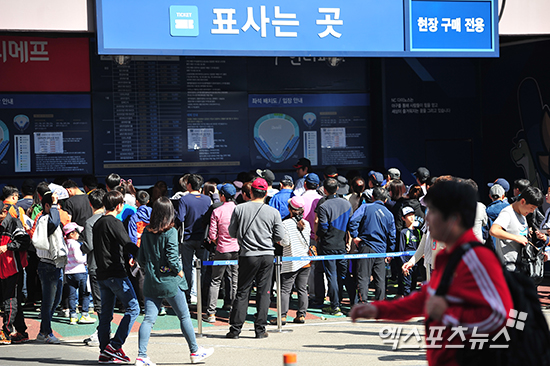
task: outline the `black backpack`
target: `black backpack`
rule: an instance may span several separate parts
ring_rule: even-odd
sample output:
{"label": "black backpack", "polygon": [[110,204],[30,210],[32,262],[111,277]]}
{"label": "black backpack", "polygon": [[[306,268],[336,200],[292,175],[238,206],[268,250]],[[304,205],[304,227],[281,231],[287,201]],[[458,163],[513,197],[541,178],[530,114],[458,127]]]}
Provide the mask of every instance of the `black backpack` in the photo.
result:
{"label": "black backpack", "polygon": [[[506,326],[510,340],[506,341],[501,335],[496,343],[509,346],[505,348],[490,348],[489,345],[495,343],[487,342],[481,350],[472,350],[468,345],[463,349],[457,349],[457,359],[459,364],[471,366],[480,365],[550,365],[550,331],[542,311],[536,288],[531,278],[522,272],[511,272],[503,268],[503,273],[513,301],[513,309],[517,311],[515,319],[510,319]],[[442,297],[448,292],[455,270],[463,255],[469,250],[482,244],[473,242],[461,246],[453,252],[445,269],[435,294]]]}

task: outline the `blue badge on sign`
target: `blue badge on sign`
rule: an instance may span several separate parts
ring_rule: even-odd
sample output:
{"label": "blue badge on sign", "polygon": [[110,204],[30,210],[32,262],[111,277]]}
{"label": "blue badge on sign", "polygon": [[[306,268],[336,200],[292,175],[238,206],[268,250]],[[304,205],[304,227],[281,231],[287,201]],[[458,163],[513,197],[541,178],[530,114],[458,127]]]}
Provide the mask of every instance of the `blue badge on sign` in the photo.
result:
{"label": "blue badge on sign", "polygon": [[199,27],[198,6],[184,6],[174,5],[170,7],[170,28],[172,36],[195,37],[199,35]]}

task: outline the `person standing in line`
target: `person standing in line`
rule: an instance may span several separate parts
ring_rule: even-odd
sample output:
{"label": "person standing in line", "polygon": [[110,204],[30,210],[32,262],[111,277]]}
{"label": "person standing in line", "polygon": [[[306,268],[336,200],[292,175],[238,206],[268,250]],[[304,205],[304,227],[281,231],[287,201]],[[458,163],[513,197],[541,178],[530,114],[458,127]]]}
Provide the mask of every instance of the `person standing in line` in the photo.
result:
{"label": "person standing in line", "polygon": [[[29,340],[22,307],[21,304],[23,297],[22,289],[23,281],[23,270],[27,265],[27,250],[30,245],[30,238],[25,229],[20,211],[15,209],[12,203],[16,201],[4,201],[0,205],[0,285],[3,302],[3,326],[0,332],[0,344],[21,343],[26,342]],[[6,186],[3,190],[4,197],[15,197],[18,188]],[[15,188],[14,194],[9,195],[5,193]]]}
{"label": "person standing in line", "polygon": [[65,188],[69,195],[69,199],[66,200],[64,204],[64,208],[67,212],[72,222],[76,222],[79,226],[84,227],[86,220],[90,218],[93,214],[93,211],[89,203],[88,195],[81,191],[75,181],[68,180],[63,183],[63,188]]}
{"label": "person standing in line", "polygon": [[[184,229],[183,242],[180,248],[184,273],[189,288],[185,291],[188,304],[191,302],[191,288],[194,282],[192,275],[193,263],[193,258],[194,254],[200,260],[208,260],[208,252],[202,245],[206,228],[203,225],[203,217],[213,202],[210,197],[199,193],[204,180],[201,175],[194,174],[190,174],[187,180],[187,187],[188,194],[181,197],[178,202],[177,217],[183,225]],[[204,278],[206,266],[201,269]],[[197,287],[202,284],[196,284]]]}
{"label": "person standing in line", "polygon": [[[38,274],[42,288],[42,299],[40,315],[41,319],[40,330],[35,340],[49,344],[59,344],[60,340],[54,335],[51,325],[51,321],[55,311],[61,300],[63,285],[63,272],[67,259],[67,253],[65,244],[63,241],[62,227],[58,209],[58,199],[57,195],[47,191],[42,197],[41,201],[43,209],[33,230],[33,234],[38,225],[43,225],[47,230],[46,235],[41,238],[33,236],[33,243],[40,241],[43,246],[49,248],[49,250],[41,249],[36,248],[36,252],[39,259],[38,268]],[[51,235],[56,236],[55,241],[63,246],[56,248],[49,244]],[[64,255],[60,255],[62,249]]]}
{"label": "person standing in line", "polygon": [[279,211],[282,219],[286,218],[289,214],[288,205],[288,201],[292,193],[293,185],[293,180],[291,176],[285,175],[280,182],[280,191],[273,196],[269,203],[270,206],[273,207]]}
{"label": "person standing in line", "polygon": [[[100,350],[99,363],[113,363],[130,362],[130,358],[121,349],[139,313],[139,304],[133,287],[126,273],[123,252],[125,250],[134,256],[137,255],[138,249],[129,237],[121,221],[116,218],[124,206],[124,200],[121,192],[112,189],[104,196],[105,215],[98,219],[93,228],[94,253],[97,266],[97,274],[101,297],[101,315],[98,330],[98,336],[100,344]],[[113,338],[110,337],[111,323],[113,316],[115,304],[117,297],[126,310]]]}
{"label": "person standing in line", "polygon": [[213,348],[204,348],[197,345],[194,331],[184,291],[187,287],[179,255],[178,234],[174,226],[175,213],[173,205],[167,197],[162,196],[157,199],[153,205],[149,224],[145,229],[141,238],[141,244],[137,258],[145,273],[143,292],[145,297],[145,316],[139,330],[139,348],[135,366],[156,366],[147,356],[147,347],[152,329],[158,315],[163,299],[168,301],[180,321],[180,327],[189,347],[191,364],[203,361],[215,352]]}
{"label": "person standing in line", "polygon": [[[298,294],[298,308],[293,323],[305,323],[305,317],[307,313],[308,303],[308,296],[307,287],[311,265],[309,261],[293,261],[291,262],[283,262],[281,274],[281,317],[282,325],[286,324],[287,316],[292,288],[295,286]],[[303,196],[296,196],[288,201],[288,208],[290,213],[290,217],[284,220],[283,224],[286,234],[281,243],[283,247],[283,256],[288,257],[301,257],[309,255],[310,237],[311,228],[308,222],[303,219],[303,215],[305,203]],[[277,324],[277,319],[271,319],[270,324]]]}
{"label": "person standing in line", "polygon": [[[76,325],[77,323],[86,324],[95,323],[96,319],[92,318],[89,314],[89,306],[90,294],[87,288],[88,279],[86,266],[87,260],[86,255],[81,250],[80,234],[84,229],[72,221],[63,227],[68,253],[68,259],[65,268],[65,273],[67,284],[69,288],[70,325]],[[79,320],[77,316],[77,291],[82,300],[82,314]]]}
{"label": "person standing in line", "polygon": [[[141,236],[145,227],[149,224],[149,220],[151,213],[151,207],[148,207],[148,203],[150,199],[150,194],[143,190],[140,190],[136,196],[137,211],[129,217],[127,227],[130,239],[140,248]],[[128,271],[130,280],[136,292],[141,309],[144,309],[144,303],[143,286],[144,276],[143,269],[138,266],[135,262],[135,258],[131,257],[128,262]],[[166,314],[165,309],[162,314]]]}
{"label": "person standing in line", "polygon": [[[384,188],[376,187],[373,191],[372,195],[374,202],[360,206],[355,212],[350,220],[349,227],[350,234],[353,239],[353,244],[357,246],[360,254],[371,253],[385,253],[394,251],[396,243],[396,233],[394,219],[393,215],[384,205],[387,198],[387,192]],[[383,300],[386,296],[386,279],[385,258],[365,258],[358,260],[357,267],[358,302],[363,303],[368,302],[367,298],[371,275],[373,278],[373,284],[375,288],[375,300]]]}
{"label": "person standing in line", "polygon": [[[309,224],[311,229],[310,240],[310,244],[313,248],[315,253],[317,249],[317,243],[316,230],[317,224],[316,209],[323,196],[318,193],[319,181],[320,181],[318,175],[314,173],[310,173],[306,178],[305,184],[306,192],[301,196],[305,201],[303,217]],[[324,278],[325,277],[324,268],[322,261],[314,261],[312,264],[312,270],[310,270],[309,287],[308,285],[310,299],[309,304],[314,307],[321,308],[324,306],[324,300],[326,292]]]}
{"label": "person standing in line", "polygon": [[[100,290],[97,275],[97,266],[95,258],[93,243],[93,227],[99,218],[101,218],[105,213],[103,201],[106,193],[105,190],[96,188],[87,194],[94,213],[92,217],[87,220],[84,231],[83,236],[85,239],[81,246],[81,250],[87,255],[88,276],[90,284],[94,309],[99,319],[101,318],[101,301]],[[84,339],[84,343],[90,346],[96,347],[99,346],[99,341],[96,327],[96,331],[88,337]]]}
{"label": "person standing in line", "polygon": [[265,338],[269,335],[265,330],[270,300],[270,287],[273,267],[275,244],[284,239],[284,230],[279,212],[263,202],[268,188],[267,182],[262,178],[257,178],[252,182],[250,195],[252,199],[248,202],[238,205],[233,212],[228,230],[231,237],[238,239],[240,249],[237,293],[229,319],[230,329],[225,338],[238,339],[246,317],[251,287],[255,279],[257,289],[256,296],[256,304],[257,314],[254,325],[256,338]]}
{"label": "person standing in line", "polygon": [[[236,193],[236,189],[233,184],[227,183],[220,187],[220,198],[223,203],[223,205],[213,210],[210,220],[209,233],[209,239],[215,243],[215,251],[211,257],[212,260],[238,260],[239,245],[237,239],[231,237],[228,230],[232,214],[235,209],[236,205],[234,197]],[[238,272],[238,265],[228,265],[226,266],[213,266],[212,271],[205,317],[202,319],[210,323],[215,322],[216,307],[220,286],[226,272],[229,274],[229,281],[230,287],[225,289],[229,294],[229,302],[223,305],[226,309],[232,307],[237,292]]]}
{"label": "person standing in line", "polygon": [[[346,243],[345,238],[349,221],[352,213],[352,207],[348,200],[337,195],[338,183],[336,179],[332,178],[328,178],[324,182],[323,186],[326,194],[325,201],[317,206],[318,227],[317,231],[318,241],[318,251],[319,255],[342,255],[346,253]],[[347,274],[348,264],[346,259],[338,259],[336,260],[324,260],[323,264],[328,283],[328,295],[330,299],[331,305],[322,309],[323,312],[331,315],[342,316],[340,305],[342,298],[343,288],[343,284]]]}
{"label": "person standing in line", "polygon": [[296,171],[298,178],[295,182],[293,193],[292,196],[301,196],[305,191],[305,179],[311,170],[311,161],[306,158],[300,158],[296,164],[292,167],[297,170]]}

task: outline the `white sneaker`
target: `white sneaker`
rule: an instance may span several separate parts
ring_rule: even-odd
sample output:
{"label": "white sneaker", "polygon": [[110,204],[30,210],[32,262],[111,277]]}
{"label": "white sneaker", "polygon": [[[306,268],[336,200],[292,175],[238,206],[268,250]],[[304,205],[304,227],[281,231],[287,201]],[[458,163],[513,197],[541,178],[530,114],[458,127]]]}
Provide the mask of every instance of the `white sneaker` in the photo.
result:
{"label": "white sneaker", "polygon": [[142,358],[143,357],[138,357],[137,359],[136,357],[135,365],[138,366],[156,366],[156,364],[151,361],[148,357]]}
{"label": "white sneaker", "polygon": [[196,363],[201,362],[203,361],[214,353],[214,348],[204,348],[199,346],[198,350],[190,355],[191,363],[195,364]]}
{"label": "white sneaker", "polygon": [[100,345],[98,337],[97,330],[95,332],[83,341],[87,345],[92,347],[96,347]]}
{"label": "white sneaker", "polygon": [[40,333],[39,332],[36,338],[36,341],[41,342],[45,342],[47,337],[47,336],[44,335]]}

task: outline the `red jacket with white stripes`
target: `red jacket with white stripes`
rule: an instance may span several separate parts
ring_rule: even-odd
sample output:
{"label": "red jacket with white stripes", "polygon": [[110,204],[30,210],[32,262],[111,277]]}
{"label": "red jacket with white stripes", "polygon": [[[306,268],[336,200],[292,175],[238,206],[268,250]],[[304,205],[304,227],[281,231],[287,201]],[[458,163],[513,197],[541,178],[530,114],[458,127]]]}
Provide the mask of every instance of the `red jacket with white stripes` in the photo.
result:
{"label": "red jacket with white stripes", "polygon": [[[494,335],[505,326],[510,309],[513,308],[513,302],[507,285],[502,272],[502,266],[493,252],[481,245],[466,253],[458,265],[446,296],[448,307],[440,321],[432,321],[429,327],[446,326],[441,335],[440,340],[435,343],[442,346],[438,348],[427,348],[427,358],[429,365],[458,365],[455,355],[455,349],[445,347],[449,345],[464,344],[467,349],[473,345],[469,341],[475,326],[477,335],[484,334]],[[435,266],[430,282],[418,291],[405,298],[395,301],[385,301],[372,303],[378,308],[378,319],[407,320],[416,316],[425,316],[425,304],[429,297],[435,293],[452,252],[442,249],[436,258]],[[468,230],[457,242],[457,246],[470,242],[477,241],[472,230]],[[464,333],[467,340],[463,342],[458,334],[449,342],[449,338],[456,332],[451,329],[460,326],[469,328]],[[430,331],[426,330],[426,338],[430,336]],[[437,331],[432,334],[437,335]]]}

